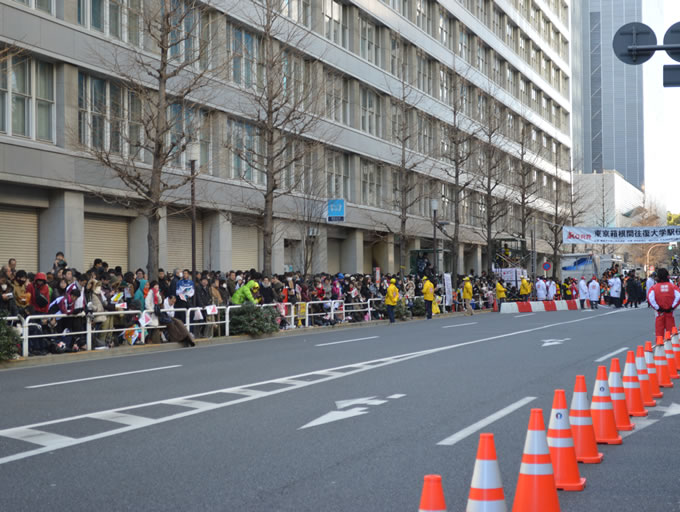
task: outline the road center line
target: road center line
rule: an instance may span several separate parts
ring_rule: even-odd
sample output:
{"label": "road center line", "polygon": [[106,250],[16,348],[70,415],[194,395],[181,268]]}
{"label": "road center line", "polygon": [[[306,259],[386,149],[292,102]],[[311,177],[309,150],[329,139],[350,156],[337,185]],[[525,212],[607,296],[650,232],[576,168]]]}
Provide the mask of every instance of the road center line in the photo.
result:
{"label": "road center line", "polygon": [[536,397],[526,397],[518,401],[477,422],[437,443],[438,445],[447,446],[451,446],[461,441],[494,422],[510,414],[520,408],[536,399]]}
{"label": "road center line", "polygon": [[366,337],[353,339],[334,342],[332,342],[314,345],[317,347],[320,347],[338,344],[349,343],[359,341],[368,340],[372,339],[379,338],[379,336],[369,336],[371,337]]}
{"label": "road center line", "polygon": [[518,315],[514,316],[514,318],[520,318],[534,315],[537,313],[525,313]]}
{"label": "road center line", "polygon": [[[150,426],[164,423],[206,412],[223,408],[334,380],[433,354],[462,347],[505,338],[593,319],[618,313],[616,310],[607,313],[526,329],[451,345],[362,362],[344,366],[318,370],[290,376],[228,388],[206,391],[195,394],[89,413],[0,430],[0,437],[16,438],[25,435],[28,429],[40,432],[40,427],[62,423],[85,418],[106,418],[112,421],[121,423],[122,427],[79,438],[64,437],[64,442],[55,443],[0,458],[1,465],[69,447],[121,434]],[[256,394],[222,403],[208,403],[201,409],[191,409],[157,419],[151,419],[134,415],[134,410],[179,400],[201,400],[202,396],[218,393],[242,394],[248,388],[279,381],[290,380],[300,381],[299,384],[284,387],[270,391],[261,391]],[[328,375],[327,377],[313,380],[308,382],[298,378],[317,374]],[[122,415],[122,421],[115,420],[116,415]]]}
{"label": "road center line", "polygon": [[595,360],[595,362],[601,362],[605,361],[611,357],[615,355],[630,349],[627,347],[623,347],[605,355]]}
{"label": "road center line", "polygon": [[452,328],[465,326],[474,325],[478,323],[479,322],[471,322],[467,323],[457,324],[444,326],[441,328]]}
{"label": "road center line", "polygon": [[170,365],[172,366],[167,366],[148,369],[133,371],[98,376],[62,381],[29,386],[25,389],[33,389],[67,384],[94,380],[110,378],[128,375],[150,372],[163,370],[181,367],[183,365]]}

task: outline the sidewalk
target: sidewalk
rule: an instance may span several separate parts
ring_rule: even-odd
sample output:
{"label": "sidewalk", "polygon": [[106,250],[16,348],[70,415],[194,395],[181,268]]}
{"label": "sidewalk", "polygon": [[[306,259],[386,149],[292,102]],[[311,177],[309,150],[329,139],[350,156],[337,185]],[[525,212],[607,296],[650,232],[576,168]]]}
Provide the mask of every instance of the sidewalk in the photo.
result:
{"label": "sidewalk", "polygon": [[[119,357],[152,353],[154,352],[186,349],[183,345],[176,343],[161,343],[163,344],[127,345],[122,345],[112,349],[84,351],[74,353],[56,354],[50,354],[43,356],[21,357],[11,361],[0,362],[0,370],[2,370],[68,363],[111,357]],[[389,320],[372,320],[367,322],[337,324],[334,326],[299,328],[281,331],[275,333],[252,336],[248,335],[237,335],[226,337],[205,338],[196,340],[196,347],[258,341],[258,340],[300,335],[301,333],[310,334],[319,334],[330,330],[362,328],[389,325]],[[452,318],[465,316],[464,312],[438,314],[435,318]],[[417,317],[406,321],[398,321],[396,323],[426,321],[425,317]],[[477,311],[475,314],[493,313],[491,309]]]}

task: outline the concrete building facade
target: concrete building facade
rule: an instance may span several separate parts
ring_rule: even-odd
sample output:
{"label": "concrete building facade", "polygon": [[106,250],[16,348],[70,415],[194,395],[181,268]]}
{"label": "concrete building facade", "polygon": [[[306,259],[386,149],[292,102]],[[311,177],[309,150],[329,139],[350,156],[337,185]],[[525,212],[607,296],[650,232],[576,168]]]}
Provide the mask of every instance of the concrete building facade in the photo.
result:
{"label": "concrete building facade", "polygon": [[[275,204],[274,271],[299,270],[305,236],[315,237],[312,272],[398,272],[400,243],[407,244],[411,251],[432,249],[432,198],[439,200],[438,219],[451,221],[450,178],[442,168],[449,164],[437,155],[444,141],[453,98],[466,97],[464,115],[470,132],[481,123],[488,103],[504,124],[495,141],[505,153],[510,203],[507,216],[497,224],[498,235],[516,235],[519,216],[512,189],[519,126],[525,126],[537,185],[536,216],[549,218],[551,190],[569,182],[571,139],[569,0],[352,0],[299,0],[290,19],[313,41],[304,48],[305,64],[327,102],[322,121],[335,129],[335,138],[315,151],[326,184],[325,197],[347,200],[345,223],[319,225],[312,233],[290,213],[303,192],[282,196]],[[117,126],[134,129],[133,101],[101,56],[119,49],[144,46],[144,34],[133,27],[132,6],[143,9],[144,2],[129,0],[124,4],[110,0],[0,0],[0,42],[24,49],[21,55],[0,64],[0,241],[0,262],[14,256],[19,267],[31,271],[50,269],[56,252],[63,251],[71,267],[88,268],[95,256],[130,270],[146,266],[148,225],[133,204],[130,192],[93,160],[83,148],[99,142],[112,145]],[[263,185],[255,179],[244,183],[238,156],[228,150],[225,141],[249,133],[249,116],[234,102],[243,86],[232,74],[214,77],[217,99],[203,105],[201,132],[201,173],[195,181],[198,201],[197,256],[199,268],[224,270],[262,268],[262,236],[258,226],[261,201],[253,189]],[[412,123],[417,127],[418,145],[408,149],[428,161],[427,181],[410,211],[412,234],[400,242],[393,198],[400,188],[392,168],[396,165],[392,103],[400,81],[391,60],[395,46],[406,47],[409,79],[416,91]],[[186,212],[190,193],[187,185],[176,191],[177,201],[161,213],[159,265],[166,269],[191,265],[190,220]],[[440,256],[440,269],[481,272],[488,258],[480,235],[485,201],[472,186],[460,207],[464,218],[458,262]],[[252,4],[247,0],[219,0],[204,7],[217,29],[212,45],[226,45],[230,37],[258,37],[244,13]],[[124,109],[117,113],[113,98],[122,94]],[[188,172],[181,164],[168,173]],[[451,80],[464,69],[463,80]],[[538,250],[550,252],[542,241]]]}

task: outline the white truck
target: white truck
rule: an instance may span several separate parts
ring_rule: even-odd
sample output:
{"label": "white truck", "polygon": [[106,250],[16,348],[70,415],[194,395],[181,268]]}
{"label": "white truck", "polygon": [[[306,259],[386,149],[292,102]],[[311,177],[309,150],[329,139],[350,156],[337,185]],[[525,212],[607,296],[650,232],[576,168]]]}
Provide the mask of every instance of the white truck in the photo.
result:
{"label": "white truck", "polygon": [[586,280],[590,280],[594,274],[599,277],[600,260],[600,256],[592,253],[576,253],[570,254],[568,253],[561,256],[560,274],[563,281],[566,278],[574,278],[579,281],[582,276],[586,276]]}

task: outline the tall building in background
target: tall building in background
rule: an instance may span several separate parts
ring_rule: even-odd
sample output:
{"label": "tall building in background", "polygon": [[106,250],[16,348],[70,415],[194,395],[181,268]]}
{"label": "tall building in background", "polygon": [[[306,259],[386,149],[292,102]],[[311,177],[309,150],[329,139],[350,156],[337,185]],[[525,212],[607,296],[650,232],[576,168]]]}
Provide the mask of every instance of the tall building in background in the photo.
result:
{"label": "tall building in background", "polygon": [[616,169],[630,184],[643,189],[644,181],[643,73],[642,66],[624,65],[613,53],[612,42],[615,33],[624,24],[635,21],[642,22],[642,0],[575,0],[572,9],[572,67],[574,79],[572,89],[574,120],[572,125],[574,150],[573,166],[585,173],[600,173],[606,169]]}

